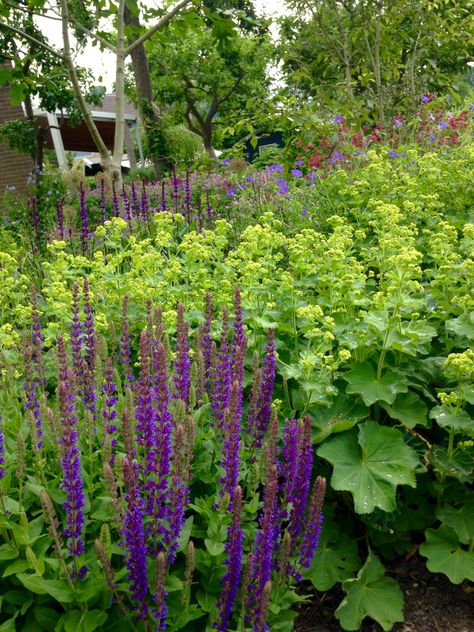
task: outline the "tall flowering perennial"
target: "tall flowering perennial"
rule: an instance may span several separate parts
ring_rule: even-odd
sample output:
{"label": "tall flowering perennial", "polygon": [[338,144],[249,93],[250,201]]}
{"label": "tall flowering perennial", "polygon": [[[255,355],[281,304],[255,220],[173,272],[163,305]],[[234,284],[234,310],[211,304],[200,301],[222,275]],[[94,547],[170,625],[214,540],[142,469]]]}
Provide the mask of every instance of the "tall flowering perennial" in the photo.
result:
{"label": "tall flowering perennial", "polygon": [[81,384],[84,372],[82,353],[82,326],[80,318],[79,295],[79,288],[77,283],[74,283],[73,288],[72,319],[70,333],[70,339],[72,355],[72,365],[74,372],[76,382]]}
{"label": "tall flowering perennial", "polygon": [[173,379],[174,385],[174,396],[182,401],[188,406],[191,386],[191,365],[189,357],[188,325],[184,318],[184,305],[180,303],[177,308],[177,330],[176,357],[174,363],[174,368],[175,374]]}
{"label": "tall flowering perennial", "polygon": [[302,541],[300,552],[300,563],[302,567],[307,568],[311,566],[312,560],[317,547],[323,521],[322,506],[324,500],[326,489],[326,480],[319,475],[314,482],[307,519],[305,523],[305,527],[303,532]]}
{"label": "tall flowering perennial", "polygon": [[301,531],[307,502],[310,485],[313,462],[313,452],[311,438],[311,420],[308,414],[299,425],[298,444],[298,451],[296,463],[296,467],[291,463],[292,469],[286,468],[285,479],[292,479],[285,491],[288,492],[285,498],[286,502],[291,504],[292,507],[289,518],[289,531],[293,543],[296,543]]}
{"label": "tall flowering perennial", "polygon": [[131,206],[133,214],[136,218],[140,218],[140,206],[134,181],[132,181],[130,190],[131,202]]}
{"label": "tall flowering perennial", "polygon": [[168,608],[166,602],[167,592],[164,587],[166,572],[166,565],[164,553],[160,552],[157,557],[155,576],[156,574],[154,601],[153,615],[156,621],[157,621],[156,632],[161,632],[165,630],[167,626],[166,619],[168,612]]}
{"label": "tall flowering perennial", "polygon": [[[277,467],[273,464],[267,469],[264,493],[264,505],[259,521],[259,527],[255,538],[250,576],[250,583],[247,603],[250,619],[254,623],[260,619],[263,595],[266,584],[271,580],[271,573],[273,565],[273,555],[275,547],[275,534],[279,526],[277,522],[278,518],[278,474]],[[267,445],[264,450],[269,450]]]}
{"label": "tall flowering perennial", "polygon": [[83,362],[84,373],[83,400],[87,410],[91,412],[95,420],[96,418],[96,402],[95,381],[96,369],[95,365],[96,361],[96,339],[94,317],[94,312],[90,298],[89,283],[86,277],[83,283],[84,307],[84,355]]}
{"label": "tall flowering perennial", "polygon": [[105,194],[105,182],[104,178],[101,178],[100,188],[99,207],[101,218],[102,223],[106,221],[107,217],[107,210]]}
{"label": "tall flowering perennial", "polygon": [[124,297],[122,305],[121,331],[120,342],[120,356],[124,374],[130,387],[134,381],[134,376],[132,368],[129,327],[128,312],[128,308],[129,298],[127,293]]}
{"label": "tall flowering perennial", "polygon": [[144,508],[139,486],[138,465],[125,458],[122,465],[125,488],[125,507],[122,533],[124,553],[129,576],[131,597],[136,602],[135,606],[139,620],[145,618],[148,611],[148,606],[146,602],[148,591],[147,566],[147,552],[145,539],[144,518]]}
{"label": "tall flowering perennial", "polygon": [[63,533],[68,539],[68,549],[71,555],[78,557],[84,552],[83,532],[84,526],[84,509],[85,501],[81,467],[81,459],[78,442],[77,418],[75,412],[75,403],[70,381],[61,381],[58,387],[58,400],[62,426],[61,449],[61,465],[63,472],[62,486],[66,493],[66,500],[64,507],[66,514],[66,527]]}
{"label": "tall flowering perennial", "polygon": [[225,564],[226,568],[226,572],[222,580],[222,590],[217,603],[218,611],[218,618],[212,627],[220,632],[227,632],[229,623],[236,600],[242,572],[243,548],[243,531],[241,526],[242,512],[242,490],[240,486],[237,486],[234,491],[233,497],[232,518],[231,523],[227,531],[227,541],[225,546],[226,554]]}
{"label": "tall flowering perennial", "polygon": [[224,308],[223,313],[219,352],[218,352],[212,378],[212,389],[211,408],[217,427],[222,430],[224,424],[225,410],[229,407],[231,384],[231,364],[228,339],[229,334],[228,327],[228,309]]}
{"label": "tall flowering perennial", "polygon": [[58,198],[56,202],[56,218],[57,224],[58,236],[60,240],[64,240],[65,235],[64,230],[64,213],[63,209],[64,205],[64,197],[62,198]]}
{"label": "tall flowering perennial", "polygon": [[0,417],[0,481],[5,475],[5,451],[4,430],[4,425],[2,417]]}
{"label": "tall flowering perennial", "polygon": [[240,462],[239,450],[240,444],[240,437],[242,406],[241,407],[242,393],[241,385],[238,380],[234,380],[231,388],[230,403],[229,407],[225,412],[223,431],[224,439],[222,449],[222,466],[224,470],[224,475],[221,481],[223,488],[222,492],[228,492],[232,504],[234,494],[238,481]]}
{"label": "tall flowering perennial", "polygon": [[213,306],[211,293],[208,291],[205,296],[205,320],[201,325],[199,330],[200,334],[199,341],[200,347],[203,357],[204,362],[205,382],[206,391],[210,396],[211,382],[212,358],[212,346],[211,331],[213,319]]}
{"label": "tall flowering perennial", "polygon": [[120,217],[120,205],[119,200],[116,189],[115,182],[116,181],[112,181],[112,194],[113,212],[113,216],[116,217]]}
{"label": "tall flowering perennial", "polygon": [[84,255],[87,251],[89,238],[90,234],[88,217],[87,204],[87,198],[86,193],[83,182],[81,180],[80,187],[80,208],[81,230],[81,248]]}
{"label": "tall flowering perennial", "polygon": [[112,358],[109,359],[105,373],[104,383],[102,387],[102,391],[104,398],[104,404],[102,413],[105,423],[106,443],[107,441],[111,452],[109,461],[112,466],[115,461],[114,449],[117,447],[117,438],[116,434],[118,430],[117,421],[117,413],[116,406],[118,402],[117,393],[117,386],[114,380]]}
{"label": "tall flowering perennial", "polygon": [[125,218],[128,224],[130,234],[132,230],[132,224],[131,222],[132,218],[132,214],[130,201],[124,185],[122,185],[122,189],[121,193],[123,206],[125,214]]}
{"label": "tall flowering perennial", "polygon": [[273,392],[276,368],[275,343],[274,329],[270,329],[268,333],[268,340],[265,349],[265,356],[263,360],[259,383],[256,392],[256,396],[249,409],[248,414],[248,424],[254,438],[255,446],[260,448],[270,419],[270,408]]}
{"label": "tall flowering perennial", "polygon": [[161,199],[160,210],[163,211],[167,211],[166,190],[166,185],[164,179],[161,184]]}
{"label": "tall flowering perennial", "polygon": [[142,182],[141,203],[140,207],[141,211],[141,216],[143,220],[144,221],[148,221],[149,211],[149,204],[148,197],[146,189],[146,184],[144,178]]}
{"label": "tall flowering perennial", "polygon": [[43,421],[41,412],[40,397],[40,383],[38,379],[33,361],[33,349],[30,339],[25,343],[23,351],[25,380],[23,385],[25,396],[24,406],[31,416],[30,420],[32,423],[32,439],[35,452],[40,451],[44,445],[44,440]]}

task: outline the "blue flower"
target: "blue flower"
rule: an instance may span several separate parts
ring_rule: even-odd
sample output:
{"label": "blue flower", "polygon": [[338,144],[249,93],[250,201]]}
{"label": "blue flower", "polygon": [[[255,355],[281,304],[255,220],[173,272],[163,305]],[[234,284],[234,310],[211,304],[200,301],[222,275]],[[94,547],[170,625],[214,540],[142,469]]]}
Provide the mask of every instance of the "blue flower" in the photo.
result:
{"label": "blue flower", "polygon": [[316,178],[316,174],[313,172],[312,172],[307,175],[308,180],[309,179],[314,179]]}
{"label": "blue flower", "polygon": [[252,177],[249,176],[245,178],[246,183],[247,182],[251,182],[252,181]]}
{"label": "blue flower", "polygon": [[404,123],[403,122],[400,118],[396,117],[393,120],[393,124],[398,127],[403,127]]}
{"label": "blue flower", "polygon": [[267,168],[268,173],[281,172],[285,171],[284,170],[284,168],[282,165],[278,164],[272,164]]}
{"label": "blue flower", "polygon": [[285,194],[289,189],[287,182],[283,179],[279,179],[276,183],[280,186],[279,187],[278,193],[281,195]]}
{"label": "blue flower", "polygon": [[340,152],[334,152],[332,156],[333,159],[336,160],[340,160],[344,159],[344,154]]}
{"label": "blue flower", "polygon": [[356,150],[356,155],[359,156],[365,155],[364,154],[364,152],[360,150],[358,150],[357,152]]}
{"label": "blue flower", "polygon": [[393,158],[397,158],[399,157],[398,153],[394,151],[390,151],[389,154],[390,157]]}
{"label": "blue flower", "polygon": [[338,114],[332,121],[333,125],[336,125],[344,121],[344,117],[342,114]]}
{"label": "blue flower", "polygon": [[470,108],[473,112],[474,111],[474,103],[470,105]]}
{"label": "blue flower", "polygon": [[225,159],[221,161],[221,165],[229,165],[231,161],[228,157],[227,159]]}
{"label": "blue flower", "polygon": [[439,129],[444,129],[448,128],[448,124],[444,121],[439,121],[438,126]]}
{"label": "blue flower", "polygon": [[431,142],[435,142],[436,140],[436,136],[433,134],[431,134],[429,138]]}
{"label": "blue flower", "polygon": [[235,188],[232,188],[228,190],[226,194],[229,198],[234,196],[236,192]]}
{"label": "blue flower", "polygon": [[426,95],[422,95],[421,98],[422,102],[424,103],[428,103],[432,100],[431,99],[430,97]]}
{"label": "blue flower", "polygon": [[307,209],[303,209],[301,212],[301,216],[304,217],[308,214],[308,210]]}
{"label": "blue flower", "polygon": [[301,166],[305,163],[301,160],[297,160],[299,161],[296,161],[295,165],[297,166]]}
{"label": "blue flower", "polygon": [[294,177],[300,177],[304,174],[301,171],[301,170],[295,168],[294,170],[293,168],[291,172]]}

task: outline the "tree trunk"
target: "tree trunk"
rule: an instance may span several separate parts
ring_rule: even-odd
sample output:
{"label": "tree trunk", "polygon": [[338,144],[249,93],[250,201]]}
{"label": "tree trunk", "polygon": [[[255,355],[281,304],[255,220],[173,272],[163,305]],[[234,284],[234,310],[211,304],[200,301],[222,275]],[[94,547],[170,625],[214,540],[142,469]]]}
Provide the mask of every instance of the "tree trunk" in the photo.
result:
{"label": "tree trunk", "polygon": [[215,150],[213,146],[212,137],[212,124],[206,124],[202,129],[202,137],[205,150],[209,158],[216,159],[217,157]]}
{"label": "tree trunk", "polygon": [[[152,158],[156,180],[161,180],[166,165],[165,146],[165,141],[162,126],[162,120],[160,111],[158,106],[153,99],[151,78],[150,76],[148,59],[143,42],[132,50],[131,54],[132,64],[136,86],[138,99],[138,105],[147,140],[148,146],[151,147],[156,146],[161,147],[161,151],[152,153]],[[138,12],[132,13],[126,4],[124,14],[124,21],[125,25],[139,28],[140,24]],[[129,37],[129,43],[134,41]]]}

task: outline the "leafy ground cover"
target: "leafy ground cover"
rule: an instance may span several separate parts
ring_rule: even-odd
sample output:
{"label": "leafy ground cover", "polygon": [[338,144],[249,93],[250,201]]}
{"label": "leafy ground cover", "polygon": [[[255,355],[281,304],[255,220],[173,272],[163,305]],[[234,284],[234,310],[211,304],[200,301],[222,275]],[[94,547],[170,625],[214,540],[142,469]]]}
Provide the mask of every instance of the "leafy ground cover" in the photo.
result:
{"label": "leafy ground cover", "polygon": [[366,146],[359,162],[333,161],[324,173],[308,164],[275,164],[249,172],[237,161],[225,162],[215,174],[175,175],[163,186],[136,182],[117,190],[108,181],[53,183],[41,205],[30,205],[31,230],[22,233],[21,217],[12,212],[0,232],[1,451],[1,622],[4,630],[153,629],[291,630],[308,583],[318,591],[338,590],[341,597],[334,614],[342,629],[358,630],[369,617],[388,630],[403,619],[403,592],[384,565],[418,549],[431,573],[443,573],[453,584],[474,581],[474,425],[474,379],[473,144],[459,141],[429,147]]}

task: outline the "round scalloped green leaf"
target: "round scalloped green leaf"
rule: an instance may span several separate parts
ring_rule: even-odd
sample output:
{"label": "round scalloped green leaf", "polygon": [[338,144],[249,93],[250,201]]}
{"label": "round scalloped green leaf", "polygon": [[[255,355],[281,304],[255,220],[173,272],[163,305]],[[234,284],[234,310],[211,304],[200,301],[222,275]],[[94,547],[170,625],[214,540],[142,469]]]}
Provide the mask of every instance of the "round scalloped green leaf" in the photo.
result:
{"label": "round scalloped green leaf", "polygon": [[318,450],[318,455],[331,463],[334,468],[331,480],[332,489],[343,491],[349,491],[353,494],[356,513],[370,513],[376,506],[388,512],[395,510],[396,504],[395,500],[396,486],[400,483],[416,487],[415,468],[418,464],[418,458],[415,452],[405,444],[401,433],[395,429],[381,426],[372,421],[366,421],[353,429],[328,440]]}
{"label": "round scalloped green leaf", "polygon": [[460,541],[464,544],[469,544],[474,537],[474,494],[470,494],[463,502],[461,506],[457,508],[450,505],[444,505],[440,507],[436,514],[439,520],[454,529]]}
{"label": "round scalloped green leaf", "polygon": [[425,533],[426,537],[426,542],[421,545],[419,550],[422,556],[427,557],[427,568],[432,572],[439,572],[445,574],[453,584],[459,584],[466,579],[474,582],[474,551],[469,551],[462,548],[458,537],[453,528],[443,525],[438,529],[427,529]]}
{"label": "round scalloped green leaf", "polygon": [[342,585],[346,595],[335,612],[336,616],[344,630],[353,631],[359,630],[363,619],[368,616],[379,623],[383,630],[387,631],[391,629],[395,623],[403,621],[403,594],[396,580],[385,576],[385,569],[376,555],[370,552],[367,560],[358,573],[356,578],[346,580]]}
{"label": "round scalloped green leaf", "polygon": [[433,408],[430,413],[430,417],[435,419],[439,426],[446,428],[451,428],[463,432],[474,433],[474,421],[467,412],[460,410],[456,415],[448,408],[441,405]]}
{"label": "round scalloped green leaf", "polygon": [[356,365],[347,373],[342,376],[344,380],[348,382],[347,393],[360,395],[367,407],[378,401],[384,401],[390,404],[394,402],[397,394],[408,390],[406,377],[399,372],[389,369],[378,380],[373,366],[367,362],[365,363]]}
{"label": "round scalloped green leaf", "polygon": [[318,546],[311,568],[304,573],[304,577],[310,580],[314,587],[319,591],[326,591],[333,587],[336,583],[341,583],[352,576],[355,571],[360,568],[361,562],[358,554],[356,541],[339,532],[337,525],[325,520],[323,523],[323,527]]}
{"label": "round scalloped green leaf", "polygon": [[418,395],[410,391],[410,392],[398,394],[392,406],[382,401],[380,405],[384,408],[391,418],[399,421],[410,428],[412,428],[418,425],[426,426],[428,421],[427,417],[428,413],[428,408]]}

